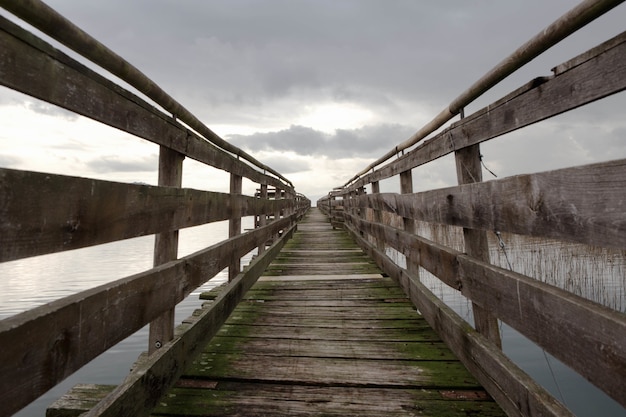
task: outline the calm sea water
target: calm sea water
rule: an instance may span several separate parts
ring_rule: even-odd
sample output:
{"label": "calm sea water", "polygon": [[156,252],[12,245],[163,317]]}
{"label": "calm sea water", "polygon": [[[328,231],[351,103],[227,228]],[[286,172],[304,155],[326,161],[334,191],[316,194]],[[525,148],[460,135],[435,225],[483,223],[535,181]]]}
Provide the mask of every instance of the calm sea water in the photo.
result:
{"label": "calm sea water", "polygon": [[[56,299],[151,268],[154,237],[148,236],[95,247],[0,264],[0,318],[4,318]],[[626,410],[557,360],[544,352],[513,329],[502,324],[503,351],[525,371],[548,389],[554,396],[562,401],[578,416],[626,417]],[[44,416],[46,407],[78,383],[119,384],[141,352],[147,349],[147,326],[104,353],[20,412],[16,416]],[[589,298],[595,299],[623,312],[626,304],[624,293],[624,257],[622,252],[621,260],[616,258],[604,263],[610,266],[609,272],[603,267],[581,261],[582,278],[574,282],[566,279],[573,273],[556,273],[546,278],[562,286],[571,285],[575,292],[591,291]],[[507,256],[515,268],[529,268],[531,264],[539,263],[543,269],[562,270],[559,266],[547,266],[547,259],[568,260],[571,266],[572,253],[564,254],[538,242],[518,242],[511,236],[505,236]],[[179,257],[192,253],[224,239],[229,231],[227,221],[183,230],[180,234]],[[422,270],[421,279],[443,300],[468,321],[472,321],[471,303],[462,296]],[[180,322],[200,306],[199,293],[227,281],[226,272],[224,271],[196,290],[176,308],[176,323]],[[455,237],[437,230],[421,230],[422,234],[454,247],[459,242]],[[492,260],[505,265],[506,259],[492,236]],[[252,227],[252,218],[243,219],[243,229]],[[535,257],[525,264],[520,260],[529,258],[529,254]],[[249,263],[250,253],[241,263]],[[599,290],[591,284],[600,281]]]}

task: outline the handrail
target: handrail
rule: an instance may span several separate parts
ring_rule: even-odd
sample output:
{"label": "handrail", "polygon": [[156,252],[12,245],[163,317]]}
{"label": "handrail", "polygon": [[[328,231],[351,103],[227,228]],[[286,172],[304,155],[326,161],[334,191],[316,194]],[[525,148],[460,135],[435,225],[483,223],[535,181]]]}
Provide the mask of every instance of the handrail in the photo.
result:
{"label": "handrail", "polygon": [[414,145],[439,128],[459,113],[463,108],[518,69],[545,51],[576,31],[623,2],[625,0],[585,0],[558,19],[521,46],[510,55],[499,63],[456,98],[434,118],[408,139],[398,145],[381,157],[369,165],[343,185],[346,186],[376,167],[402,151]]}
{"label": "handrail", "polygon": [[292,183],[278,172],[257,160],[246,152],[222,139],[182,105],[138,69],[44,3],[38,0],[22,0],[18,2],[10,0],[0,0],[0,6],[12,13],[16,16],[57,40],[132,86],[183,122],[202,135],[206,140],[223,149],[251,163],[258,168],[271,173],[293,187]]}

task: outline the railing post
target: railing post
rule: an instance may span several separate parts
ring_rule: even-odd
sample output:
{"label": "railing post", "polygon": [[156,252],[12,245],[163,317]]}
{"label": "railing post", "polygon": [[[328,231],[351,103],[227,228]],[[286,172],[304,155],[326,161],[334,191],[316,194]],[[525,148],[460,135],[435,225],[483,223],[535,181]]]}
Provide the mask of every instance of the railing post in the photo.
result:
{"label": "railing post", "polygon": [[[277,186],[275,189],[274,199],[276,200],[280,200],[282,196],[282,190]],[[277,203],[277,206],[274,217],[275,222],[281,218],[281,211]],[[280,237],[280,232],[278,232],[276,236],[277,241]]]}
{"label": "railing post", "polygon": [[[383,220],[381,211],[374,209],[373,212],[373,220],[375,223],[382,224]],[[384,253],[385,251],[385,244],[384,240],[380,237],[375,236],[376,247]],[[371,183],[372,190],[372,194],[380,194],[380,184],[377,180]]]}
{"label": "railing post", "polygon": [[[400,173],[400,186],[402,194],[409,194],[413,193],[413,183],[412,170],[408,170]],[[415,252],[410,252],[406,258],[407,270],[416,277],[419,278],[419,266],[420,262],[419,253]],[[412,234],[416,234],[417,233],[415,220],[410,218],[403,218],[403,224],[404,230]]]}
{"label": "railing post", "polygon": [[[182,183],[182,170],[184,155],[179,153],[164,146],[160,146],[159,161],[158,186],[164,186],[181,187]],[[149,346],[148,351],[150,355],[173,338],[174,326],[174,317],[175,309],[173,308],[152,322],[149,327]],[[153,265],[156,266],[166,263],[177,258],[178,244],[178,230],[174,231],[164,232],[155,235],[155,244]]]}
{"label": "railing post", "polygon": [[[459,184],[467,184],[482,181],[482,173],[480,159],[480,146],[477,144],[455,151],[455,155],[457,175]],[[472,303],[475,326],[477,331],[486,337],[497,346],[501,349],[501,340],[497,320],[497,318],[490,314],[487,310],[476,304]],[[465,252],[470,256],[484,262],[489,263],[489,250],[486,232],[475,229],[463,228],[465,248]]]}
{"label": "railing post", "polygon": [[[232,206],[233,210],[231,218],[229,220],[229,238],[241,234],[241,209],[238,198],[236,197],[242,195],[242,176],[231,173],[230,180],[230,194],[234,197]],[[241,267],[241,262],[240,258],[233,258],[229,267],[229,281],[231,281],[239,274]]]}
{"label": "railing post", "polygon": [[[260,199],[265,200],[267,200],[268,194],[268,185],[266,184],[261,184],[260,187]],[[261,227],[265,226],[267,223],[267,213],[263,213],[259,214],[259,219],[258,226]],[[258,253],[259,255],[265,252],[266,246],[266,242],[263,242],[258,248]]]}

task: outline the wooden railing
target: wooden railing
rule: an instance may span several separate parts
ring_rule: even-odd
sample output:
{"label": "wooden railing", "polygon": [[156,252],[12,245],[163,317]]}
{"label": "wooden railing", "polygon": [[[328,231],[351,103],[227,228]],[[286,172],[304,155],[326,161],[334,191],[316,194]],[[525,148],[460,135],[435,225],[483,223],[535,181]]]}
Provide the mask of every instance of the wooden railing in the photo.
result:
{"label": "wooden railing", "polygon": [[[619,92],[626,88],[626,32],[594,48],[554,68],[553,75],[537,78],[490,105],[454,123],[433,137],[398,155],[397,159],[382,165],[388,159],[387,155],[317,202],[317,206],[330,215],[335,226],[343,224],[386,273],[397,280],[422,314],[509,415],[571,415],[568,410],[521,370],[501,350],[497,318],[514,328],[587,379],[621,404],[626,407],[626,315],[536,279],[490,263],[487,232],[510,233],[531,237],[546,238],[620,250],[626,250],[626,159],[482,182],[480,143]],[[416,193],[412,189],[412,170],[449,154],[455,155],[458,186]],[[418,266],[430,272],[451,288],[457,290],[473,303],[475,329],[432,293],[420,280]],[[416,222],[463,228],[463,252],[417,235]],[[399,193],[380,193],[379,182],[399,175]],[[395,262],[393,253],[403,254],[402,262]],[[601,2],[584,2],[595,6]]]}
{"label": "wooden railing", "polygon": [[[149,355],[91,415],[139,415],[149,409],[194,356],[203,341],[211,337],[294,230],[296,222],[310,206],[309,200],[296,192],[288,180],[239,149],[223,141],[140,72],[41,3],[2,1],[1,5],[63,42],[155,100],[153,105],[102,76],[8,20],[0,17],[0,84],[160,145],[158,187],[0,168],[0,262],[86,247],[144,235],[156,235],[154,268],[41,306],[0,321],[0,416],[11,415],[112,346],[150,322]],[[174,307],[195,289],[226,268],[230,271],[228,289],[192,324],[174,335]],[[177,260],[178,229],[229,219],[229,237],[221,242]],[[186,157],[230,173],[230,194],[181,188],[183,161]],[[257,194],[249,196],[242,195],[242,178],[260,184]],[[257,247],[258,255],[242,273],[239,260]],[[242,234],[241,217],[254,216],[256,229]],[[155,104],[172,113],[168,114],[156,109]]]}

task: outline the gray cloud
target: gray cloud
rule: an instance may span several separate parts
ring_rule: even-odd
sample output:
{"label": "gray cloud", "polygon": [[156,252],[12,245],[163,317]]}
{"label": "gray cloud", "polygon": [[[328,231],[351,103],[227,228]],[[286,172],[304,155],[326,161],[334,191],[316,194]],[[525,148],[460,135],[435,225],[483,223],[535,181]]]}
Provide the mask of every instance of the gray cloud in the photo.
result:
{"label": "gray cloud", "polygon": [[307,160],[300,158],[294,158],[284,155],[271,155],[263,160],[267,163],[267,164],[283,174],[287,175],[309,171],[314,168],[308,159]]}
{"label": "gray cloud", "polygon": [[[231,135],[227,139],[253,152],[285,151],[308,157],[374,159],[408,137],[501,60],[579,2],[575,0],[501,2],[490,0],[467,2],[435,2],[360,0],[318,0],[261,2],[250,0],[217,0],[209,2],[158,0],[79,2],[72,0],[48,0],[49,5],[138,67],[209,126],[243,126],[246,131],[270,131],[251,135]],[[590,142],[595,130],[588,126],[603,126],[597,132],[610,137],[604,153],[623,152],[622,110],[624,94],[607,107],[593,107],[586,113],[578,113],[570,129],[546,126],[537,139],[529,139],[531,132],[523,136],[526,142],[503,139],[501,154],[528,155],[523,171],[535,171],[553,162],[573,158],[568,164],[591,160],[599,153]],[[466,116],[537,76],[550,74],[550,68],[620,33],[626,20],[626,3],[548,51],[466,109]],[[367,127],[324,133],[321,126],[300,126],[307,110],[332,103],[350,104],[373,115]],[[140,169],[147,161],[106,158],[90,162],[91,167],[102,171]],[[500,154],[488,155],[499,174],[522,160],[500,161]],[[551,148],[538,157],[528,150],[530,144]],[[298,174],[301,159],[295,159],[283,168]],[[553,145],[553,135],[572,138],[567,145]]]}
{"label": "gray cloud", "polygon": [[0,153],[0,167],[7,168],[14,168],[19,166],[23,161],[24,160],[20,158],[15,156],[9,155],[1,155]]}
{"label": "gray cloud", "polygon": [[89,168],[95,172],[100,173],[127,172],[152,172],[156,170],[158,166],[158,157],[155,153],[151,155],[134,159],[122,157],[116,155],[106,156],[88,161],[86,164]]}
{"label": "gray cloud", "polygon": [[361,157],[373,157],[391,149],[396,142],[406,139],[413,133],[412,128],[406,126],[387,124],[383,124],[350,130],[344,129],[339,129],[333,134],[325,133],[308,127],[298,126],[292,126],[288,129],[266,133],[257,133],[250,135],[232,135],[228,137],[229,141],[238,146],[253,152],[272,151],[292,152],[302,156],[324,156],[331,159]]}
{"label": "gray cloud", "polygon": [[[280,98],[305,101],[321,97],[353,101],[363,105],[386,108],[396,102],[427,103],[437,109],[445,105],[504,57],[577,3],[564,0],[549,2],[538,0],[519,2],[421,2],[405,1],[391,2],[348,0],[340,2],[325,0],[296,2],[284,1],[263,2],[251,1],[172,2],[168,0],[121,2],[76,3],[72,0],[51,0],[49,3],[141,69],[210,123],[221,123],[232,118],[235,112],[266,116],[263,106]],[[547,74],[552,66],[604,40],[614,27],[621,27],[626,8],[620,5],[621,12],[604,18],[557,48],[552,58],[539,59],[531,71],[520,75],[521,80],[514,82],[512,88],[538,75]],[[384,100],[363,99],[379,96]]]}
{"label": "gray cloud", "polygon": [[36,113],[48,116],[53,116],[61,118],[70,121],[76,120],[79,116],[77,114],[56,106],[48,103],[33,99],[31,99],[26,103],[26,107],[30,110]]}

